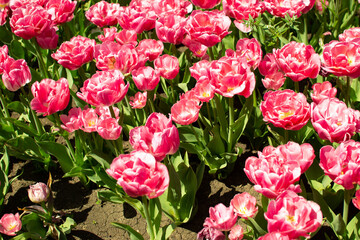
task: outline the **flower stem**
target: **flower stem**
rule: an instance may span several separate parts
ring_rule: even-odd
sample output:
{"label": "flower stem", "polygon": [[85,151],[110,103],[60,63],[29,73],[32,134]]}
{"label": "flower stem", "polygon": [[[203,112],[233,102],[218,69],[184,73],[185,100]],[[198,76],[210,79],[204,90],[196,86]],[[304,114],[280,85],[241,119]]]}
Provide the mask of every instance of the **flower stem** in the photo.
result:
{"label": "flower stem", "polygon": [[348,220],[348,215],[349,205],[352,197],[356,188],[354,187],[353,189],[345,190],[344,195],[343,212],[343,220],[346,227]]}
{"label": "flower stem", "polygon": [[41,49],[37,43],[34,37],[32,41],[35,46],[36,51],[39,65],[40,70],[42,73],[43,77],[48,78],[48,74],[45,63],[44,62],[41,52]]}
{"label": "flower stem", "polygon": [[347,106],[350,107],[351,107],[350,104],[350,97],[351,85],[351,81],[350,77],[347,76],[346,79],[346,90],[345,101]]}
{"label": "flower stem", "polygon": [[228,152],[231,152],[232,150],[232,145],[233,145],[232,141],[232,137],[233,133],[232,126],[234,122],[234,102],[233,98],[229,98],[229,121],[228,142]]}
{"label": "flower stem", "polygon": [[146,197],[147,196],[142,196],[142,200],[144,209],[145,216],[148,227],[147,228],[150,236],[150,240],[154,240],[155,238],[153,228],[151,220],[149,213],[148,205],[148,201]]}

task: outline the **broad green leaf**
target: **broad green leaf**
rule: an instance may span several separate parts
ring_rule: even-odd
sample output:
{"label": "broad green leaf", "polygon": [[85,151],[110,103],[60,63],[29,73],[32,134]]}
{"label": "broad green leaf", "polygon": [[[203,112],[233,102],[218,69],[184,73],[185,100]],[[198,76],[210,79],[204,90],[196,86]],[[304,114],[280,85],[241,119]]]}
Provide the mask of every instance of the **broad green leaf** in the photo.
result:
{"label": "broad green leaf", "polygon": [[143,236],[138,232],[129,226],[129,225],[113,222],[111,224],[116,227],[124,230],[128,232],[129,235],[131,240],[144,240]]}
{"label": "broad green leaf", "polygon": [[113,203],[119,204],[124,203],[124,199],[118,194],[110,190],[102,190],[97,193],[98,198],[103,201],[109,201]]}
{"label": "broad green leaf", "polygon": [[346,228],[348,234],[348,238],[351,239],[358,239],[359,235],[360,225],[360,211],[359,213],[355,215],[347,225]]}
{"label": "broad green leaf", "polygon": [[45,142],[38,142],[38,143],[44,151],[52,155],[57,158],[61,167],[65,173],[70,171],[74,166],[74,163],[72,159],[69,151],[68,148],[61,144],[54,142],[47,142],[43,141]]}
{"label": "broad green leaf", "polygon": [[172,223],[172,224],[167,225],[161,228],[160,229],[156,236],[155,240],[165,240],[169,239],[170,236],[175,229],[176,228],[176,224]]}
{"label": "broad green leaf", "polygon": [[7,108],[12,111],[14,111],[21,114],[25,112],[25,108],[26,108],[22,102],[18,101],[14,101],[7,104]]}
{"label": "broad green leaf", "polygon": [[11,56],[12,56],[16,59],[24,59],[25,57],[25,52],[23,47],[21,43],[17,40],[13,40],[11,43],[9,48]]}
{"label": "broad green leaf", "polygon": [[94,150],[93,151],[87,154],[89,156],[96,160],[102,167],[106,169],[110,168],[110,164],[113,160],[113,158],[107,155],[102,152],[101,152]]}
{"label": "broad green leaf", "polygon": [[69,234],[74,227],[76,226],[76,223],[73,218],[67,217],[64,223],[59,226],[60,230],[65,234]]}
{"label": "broad green leaf", "polygon": [[32,127],[32,126],[25,123],[21,121],[17,120],[13,118],[4,118],[4,120],[5,120],[12,123],[23,132],[33,137],[35,137],[39,136],[39,134],[37,130]]}

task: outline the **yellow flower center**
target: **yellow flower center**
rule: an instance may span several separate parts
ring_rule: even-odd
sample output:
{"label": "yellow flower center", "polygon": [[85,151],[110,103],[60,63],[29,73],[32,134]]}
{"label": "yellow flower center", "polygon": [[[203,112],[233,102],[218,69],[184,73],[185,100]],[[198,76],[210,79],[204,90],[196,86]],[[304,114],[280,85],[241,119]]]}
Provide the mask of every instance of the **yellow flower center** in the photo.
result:
{"label": "yellow flower center", "polygon": [[282,120],[290,116],[294,115],[295,112],[292,110],[286,112],[282,112],[279,114],[279,118]]}

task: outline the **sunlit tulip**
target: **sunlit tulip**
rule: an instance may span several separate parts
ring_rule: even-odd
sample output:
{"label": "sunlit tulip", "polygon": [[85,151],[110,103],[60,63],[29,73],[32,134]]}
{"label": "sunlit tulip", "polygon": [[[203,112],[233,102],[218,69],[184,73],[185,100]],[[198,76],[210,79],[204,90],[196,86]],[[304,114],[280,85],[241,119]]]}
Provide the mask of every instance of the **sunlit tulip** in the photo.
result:
{"label": "sunlit tulip", "polygon": [[179,124],[184,125],[188,125],[198,120],[199,112],[201,107],[198,102],[198,101],[190,99],[182,99],[174,104],[171,108],[171,116],[173,121]]}
{"label": "sunlit tulip", "polygon": [[121,5],[117,3],[109,3],[105,1],[100,1],[90,7],[85,13],[86,18],[90,21],[96,25],[100,27],[109,26],[113,26],[117,24],[117,18],[123,7],[119,6]]}
{"label": "sunlit tulip", "polygon": [[19,213],[14,214],[4,214],[0,220],[0,233],[10,236],[15,236],[16,234],[16,232],[20,231],[22,227],[22,223],[20,219]]}
{"label": "sunlit tulip", "polygon": [[326,98],[333,98],[336,96],[337,90],[334,86],[333,88],[332,85],[330,82],[326,81],[322,83],[316,83],[312,86],[313,92],[312,94],[311,92],[311,97],[313,101],[315,104],[319,104],[321,101],[322,100]]}
{"label": "sunlit tulip", "polygon": [[229,231],[235,224],[237,220],[237,216],[234,212],[232,206],[228,207],[221,203],[219,203],[214,207],[210,207],[209,210],[209,216],[206,220],[209,225],[210,226],[221,231]]}
{"label": "sunlit tulip", "polygon": [[132,108],[136,109],[140,109],[144,107],[146,105],[147,97],[147,92],[141,93],[142,92],[137,92],[135,95],[135,96],[130,97],[130,99],[129,104],[130,104]]}
{"label": "sunlit tulip", "polygon": [[132,74],[133,80],[137,88],[141,91],[150,91],[155,89],[158,84],[160,80],[160,76],[158,72],[151,67],[149,66],[144,66],[146,67],[141,67],[133,71],[132,70]]}
{"label": "sunlit tulip", "polygon": [[100,118],[96,125],[96,130],[103,139],[110,140],[115,140],[119,138],[122,131],[122,126],[119,125],[117,120],[111,117],[107,117],[105,118]]}
{"label": "sunlit tulip", "polygon": [[3,71],[2,80],[4,84],[5,87],[10,91],[16,91],[31,81],[31,73],[26,61],[23,59],[14,60],[13,58],[9,57],[7,57],[5,61],[2,63],[0,63],[0,72]]}
{"label": "sunlit tulip", "polygon": [[245,219],[252,218],[254,217],[258,210],[258,208],[256,205],[256,198],[252,196],[249,193],[245,192],[240,194],[236,194],[233,198],[230,203],[233,208],[235,213],[240,217]]}
{"label": "sunlit tulip", "polygon": [[155,59],[154,64],[156,71],[158,71],[160,75],[161,76],[165,78],[170,80],[175,78],[178,74],[180,69],[179,64],[178,58],[175,58],[177,57],[165,54]]}
{"label": "sunlit tulip", "polygon": [[31,184],[28,190],[28,196],[30,200],[34,203],[38,203],[45,202],[47,201],[50,194],[50,190],[48,186],[44,183],[40,182],[37,183],[33,185],[32,186]]}
{"label": "sunlit tulip", "polygon": [[60,118],[63,124],[63,125],[60,126],[65,130],[69,132],[72,132],[81,128],[83,123],[82,124],[81,116],[82,112],[81,108],[73,108],[69,111],[68,115],[60,115]]}
{"label": "sunlit tulip", "polygon": [[74,12],[76,5],[77,1],[67,0],[48,0],[44,6],[45,8],[51,16],[54,25],[59,25],[72,20],[74,16]]}

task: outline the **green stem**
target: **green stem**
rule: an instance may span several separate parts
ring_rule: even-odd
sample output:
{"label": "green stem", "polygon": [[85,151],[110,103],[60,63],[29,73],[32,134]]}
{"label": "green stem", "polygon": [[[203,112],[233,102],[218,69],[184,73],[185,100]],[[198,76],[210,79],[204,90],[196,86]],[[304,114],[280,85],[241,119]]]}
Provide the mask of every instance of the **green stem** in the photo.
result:
{"label": "green stem", "polygon": [[172,95],[172,103],[174,104],[176,100],[176,98],[174,88],[174,84],[172,80],[169,80],[171,85]]}
{"label": "green stem", "polygon": [[84,69],[83,70],[83,66],[81,66],[78,70],[78,72],[82,81],[82,83],[86,80],[87,80]]}
{"label": "green stem", "polygon": [[7,107],[4,96],[0,88],[0,101],[3,107],[4,114],[6,118],[10,118],[10,115],[8,110]]}
{"label": "green stem", "polygon": [[347,76],[346,79],[346,92],[345,101],[347,106],[350,107],[351,107],[350,104],[350,95],[351,85],[351,81],[350,77]]}
{"label": "green stem", "polygon": [[206,102],[207,111],[209,120],[211,124],[212,127],[213,125],[213,124],[211,116],[210,107],[209,106],[209,102]]}
{"label": "green stem", "polygon": [[197,140],[203,147],[210,156],[212,155],[210,151],[206,145],[202,143],[204,142],[200,141],[200,139],[197,133],[192,124],[190,124],[190,126]]}
{"label": "green stem", "polygon": [[250,218],[245,221],[248,223],[249,223],[250,227],[251,225],[254,230],[255,231],[259,234],[257,235],[265,235],[266,233],[258,224],[253,218]]}
{"label": "green stem", "polygon": [[295,92],[297,92],[298,94],[299,90],[299,82],[296,81],[294,82]]}
{"label": "green stem", "polygon": [[154,91],[148,91],[148,99],[147,99],[148,101],[152,112],[156,112],[155,107],[153,102],[154,100]]}
{"label": "green stem", "polygon": [[356,189],[355,185],[353,189],[345,190],[344,195],[343,212],[343,219],[345,226],[347,225],[348,221],[348,215],[349,205],[351,201],[351,199]]}
{"label": "green stem", "polygon": [[[113,145],[115,149],[115,151],[117,156],[123,152],[122,143],[122,138],[120,135],[119,138],[113,141]],[[113,107],[114,106],[109,106],[109,108],[112,118],[116,119],[115,113]]]}
{"label": "green stem", "polygon": [[27,98],[27,94],[24,89],[25,88],[20,88],[21,90],[27,105],[29,108],[30,112],[34,119],[36,129],[40,136],[45,133],[45,131],[37,115],[31,107],[31,106],[28,101]]}
{"label": "green stem", "polygon": [[151,218],[149,214],[148,204],[148,200],[147,200],[146,196],[142,196],[142,200],[144,209],[144,212],[146,220],[148,226],[147,230],[148,229],[150,237],[150,240],[154,240],[155,238],[153,227],[153,225],[151,221]]}
{"label": "green stem", "polygon": [[59,113],[54,113],[54,115],[56,122],[55,121],[55,126],[59,128],[60,134],[65,140],[68,148],[72,157],[74,162],[76,162],[75,153],[75,152],[72,145],[69,140],[68,137],[68,135],[62,134],[64,131],[61,127],[61,120],[58,114]]}
{"label": "green stem", "polygon": [[211,60],[215,60],[214,55],[212,48],[213,47],[210,47],[208,48],[210,60],[209,58],[210,62]]}
{"label": "green stem", "polygon": [[232,150],[232,145],[233,145],[232,141],[232,137],[233,133],[232,126],[234,122],[234,102],[233,98],[229,98],[229,123],[228,140],[228,152],[231,152]]}
{"label": "green stem", "polygon": [[47,71],[46,66],[41,53],[41,49],[35,39],[34,37],[32,40],[32,41],[35,46],[37,56],[40,70],[43,76],[43,77],[48,78],[49,78],[48,72]]}
{"label": "green stem", "polygon": [[284,140],[283,144],[286,144],[289,140],[289,130],[284,130]]}

